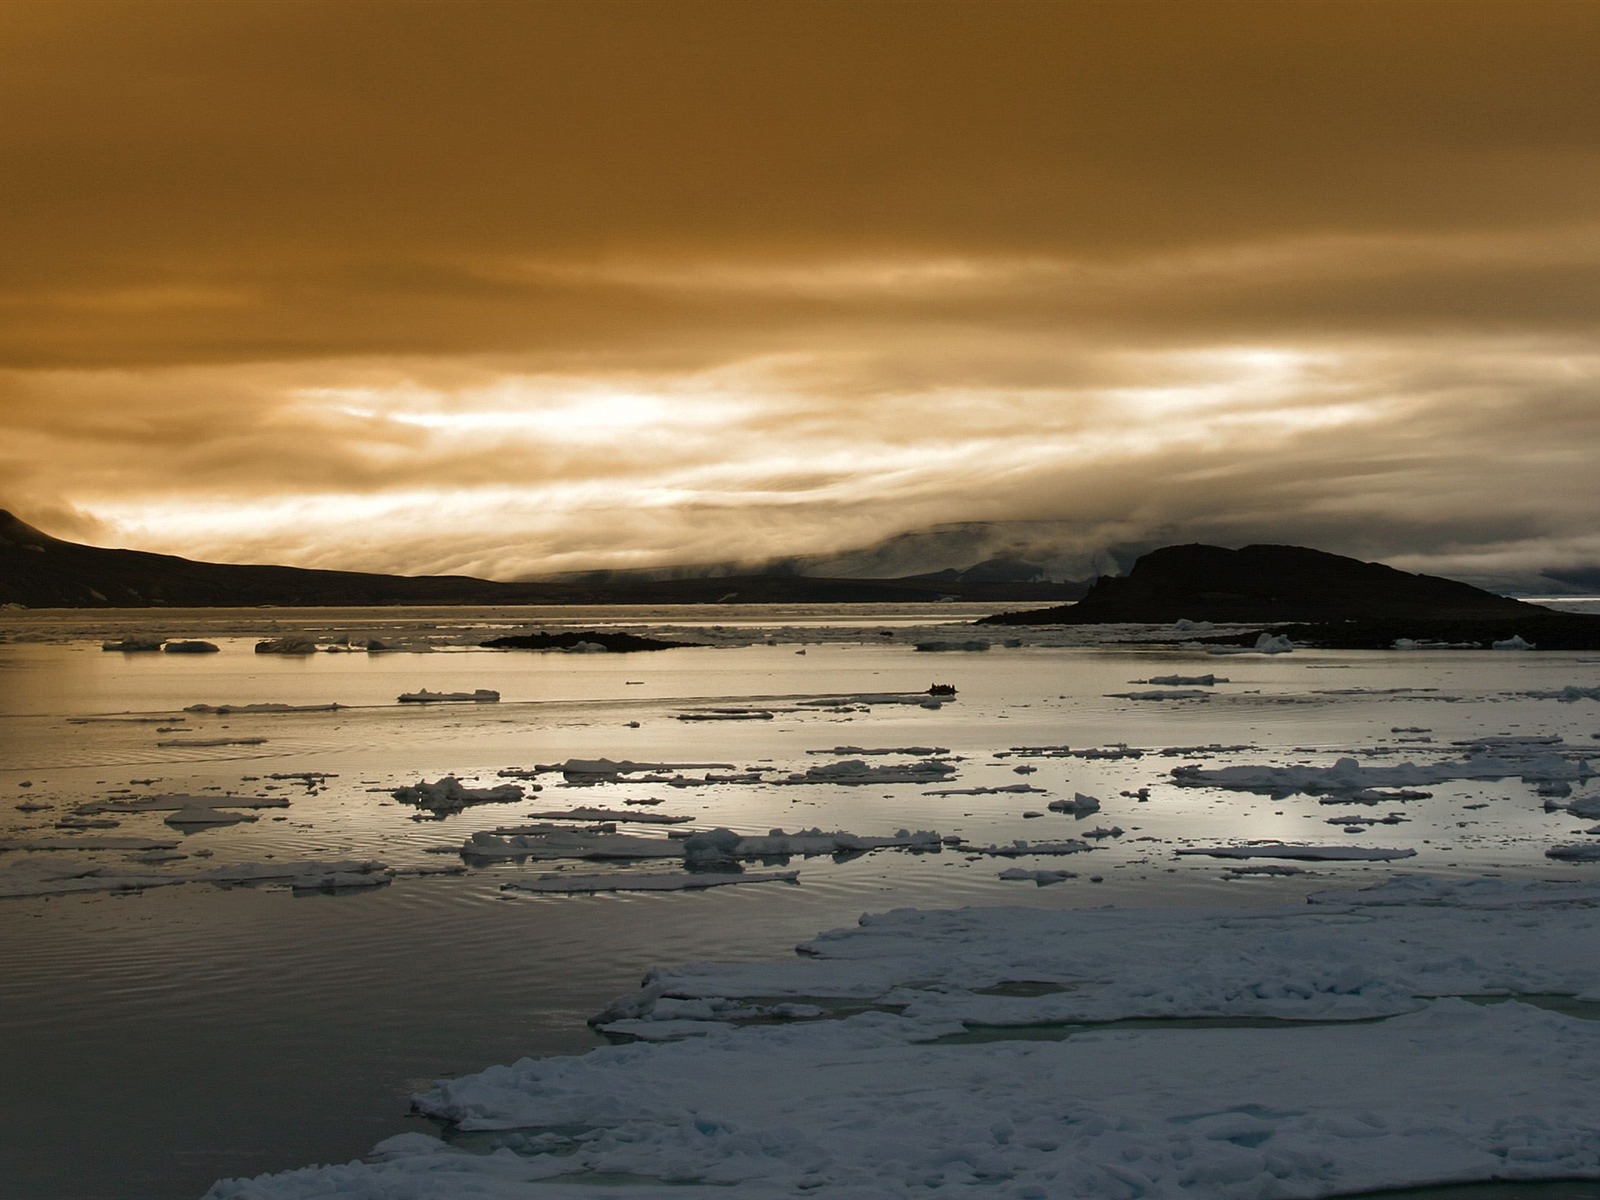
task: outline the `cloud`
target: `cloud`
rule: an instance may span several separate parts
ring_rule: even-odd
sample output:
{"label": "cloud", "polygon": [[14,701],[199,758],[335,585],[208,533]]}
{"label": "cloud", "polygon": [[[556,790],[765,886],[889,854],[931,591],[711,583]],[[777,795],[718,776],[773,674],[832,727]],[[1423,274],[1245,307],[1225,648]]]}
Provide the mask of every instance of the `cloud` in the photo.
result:
{"label": "cloud", "polygon": [[1600,9],[1585,4],[1115,3],[565,3],[66,3],[0,9],[0,499],[55,532],[213,558],[513,576],[551,570],[828,553],[943,521],[1047,520],[1082,553],[1155,540],[1293,540],[1415,563],[1587,561],[1598,363],[1589,345],[1600,310],[1600,127],[1591,120],[1600,70]]}

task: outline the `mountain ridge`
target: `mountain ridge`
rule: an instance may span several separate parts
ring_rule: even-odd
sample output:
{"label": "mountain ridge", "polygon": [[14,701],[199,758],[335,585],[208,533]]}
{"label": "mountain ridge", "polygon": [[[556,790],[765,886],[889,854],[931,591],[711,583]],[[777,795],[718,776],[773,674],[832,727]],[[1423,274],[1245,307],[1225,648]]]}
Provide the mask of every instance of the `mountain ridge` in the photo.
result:
{"label": "mountain ridge", "polygon": [[32,607],[176,607],[458,605],[709,603],[735,600],[746,603],[913,603],[947,598],[999,604],[1074,599],[1088,585],[931,579],[842,579],[792,575],[699,576],[673,580],[495,581],[466,576],[413,576],[339,571],[261,564],[218,564],[144,551],[95,547],[53,538],[0,508],[0,603]]}

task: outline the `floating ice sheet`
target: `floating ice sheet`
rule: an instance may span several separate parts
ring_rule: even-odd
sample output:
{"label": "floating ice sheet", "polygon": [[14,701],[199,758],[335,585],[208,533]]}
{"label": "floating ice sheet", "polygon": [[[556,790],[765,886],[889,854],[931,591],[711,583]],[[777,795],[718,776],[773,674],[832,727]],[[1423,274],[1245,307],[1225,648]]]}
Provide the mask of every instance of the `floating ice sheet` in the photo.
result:
{"label": "floating ice sheet", "polygon": [[577,894],[623,891],[675,891],[700,890],[729,885],[798,881],[799,871],[727,873],[693,872],[655,873],[619,871],[596,875],[554,874],[514,880],[501,885],[502,889],[544,893]]}
{"label": "floating ice sheet", "polygon": [[1353,757],[1343,757],[1330,767],[1245,765],[1208,769],[1190,765],[1173,768],[1172,781],[1179,786],[1204,787],[1287,795],[1297,792],[1318,793],[1354,791],[1376,787],[1423,787],[1449,781],[1518,778],[1532,783],[1543,780],[1579,781],[1595,775],[1585,759],[1570,759],[1558,753],[1548,752],[1514,756],[1482,754],[1461,759],[1422,764],[1408,762],[1389,766],[1363,766]]}
{"label": "floating ice sheet", "polygon": [[1267,842],[1233,846],[1186,847],[1175,850],[1178,855],[1200,855],[1219,858],[1242,859],[1263,858],[1316,861],[1387,861],[1416,856],[1416,851],[1412,849],[1362,847],[1345,845],[1327,846]]}
{"label": "floating ice sheet", "polygon": [[[603,1016],[609,1027],[649,1040],[572,1057],[525,1060],[440,1084],[416,1099],[421,1111],[504,1146],[498,1153],[467,1152],[418,1133],[387,1140],[367,1161],[215,1185],[210,1200],[523,1198],[573,1195],[603,1177],[608,1194],[637,1200],[786,1199],[801,1195],[898,1200],[944,1190],[995,1197],[1306,1198],[1447,1181],[1594,1176],[1600,1164],[1600,1024],[1521,1003],[1481,1004],[1451,997],[1553,993],[1600,998],[1600,891],[1546,884],[1471,889],[1422,879],[1314,905],[1252,910],[900,910],[813,939],[804,958],[785,963],[693,964],[657,973]],[[1082,1029],[1082,1023],[1141,1017],[1189,1017],[1198,1027]],[[1056,1040],[1039,1040],[1039,1025],[1059,1025]]]}

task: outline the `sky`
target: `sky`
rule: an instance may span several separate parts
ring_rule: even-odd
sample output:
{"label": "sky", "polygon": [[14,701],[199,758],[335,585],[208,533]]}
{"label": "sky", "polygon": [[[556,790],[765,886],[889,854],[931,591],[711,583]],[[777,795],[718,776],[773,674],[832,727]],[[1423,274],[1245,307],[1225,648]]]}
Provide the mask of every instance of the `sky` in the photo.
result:
{"label": "sky", "polygon": [[1064,555],[1185,541],[1297,543],[1438,573],[1476,576],[1600,565],[1600,4],[1521,0],[984,2],[779,0],[513,3],[377,0],[12,0],[0,5],[0,505],[57,537],[220,560],[495,577],[831,554],[952,522],[1030,522]]}

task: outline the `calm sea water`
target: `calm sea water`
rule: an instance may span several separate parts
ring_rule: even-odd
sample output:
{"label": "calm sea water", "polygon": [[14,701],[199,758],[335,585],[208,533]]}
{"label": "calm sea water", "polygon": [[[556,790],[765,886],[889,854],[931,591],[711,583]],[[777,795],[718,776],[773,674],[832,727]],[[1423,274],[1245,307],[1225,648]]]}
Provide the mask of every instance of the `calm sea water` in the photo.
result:
{"label": "calm sea water", "polygon": [[[1325,823],[1330,810],[1305,795],[1281,800],[1171,787],[1178,762],[1327,762],[1346,752],[1426,760],[1454,755],[1453,739],[1548,732],[1585,745],[1600,732],[1600,704],[1529,699],[1527,691],[1600,683],[1595,656],[1440,652],[1211,657],[1199,649],[1047,644],[1053,635],[1022,631],[1023,645],[973,653],[917,653],[914,641],[997,636],[946,623],[982,612],[948,605],[911,608],[272,611],[0,613],[0,839],[50,836],[78,804],[130,791],[284,794],[292,804],[253,823],[189,834],[183,866],[280,859],[376,858],[397,867],[444,865],[469,832],[517,821],[533,810],[662,796],[661,810],[749,832],[816,826],[870,834],[924,828],[982,843],[1067,837],[1097,823],[1125,830],[1091,854],[1022,865],[1066,866],[1081,877],[1047,889],[997,879],[1002,863],[953,851],[797,861],[802,882],[685,894],[542,897],[500,891],[506,878],[548,867],[505,863],[340,895],[195,884],[131,893],[0,900],[0,1070],[7,1081],[0,1168],[7,1200],[172,1200],[199,1195],[213,1179],[357,1157],[382,1137],[415,1126],[406,1098],[430,1079],[532,1054],[576,1053],[596,1043],[583,1020],[654,965],[700,958],[777,957],[819,930],[897,905],[1247,904],[1297,899],[1313,888],[1374,882],[1392,869],[1524,872],[1563,878],[1600,868],[1550,863],[1542,850],[1577,833],[1517,780],[1451,785],[1405,808],[1408,822],[1352,837]],[[422,822],[388,796],[391,788],[448,773],[487,784],[498,770],[582,757],[728,764],[782,774],[875,748],[937,746],[958,762],[950,788],[1034,783],[1046,794],[929,795],[931,785],[564,788],[556,774],[526,800]],[[1226,880],[1218,861],[1173,855],[1178,846],[1259,837],[1416,848],[1406,863],[1321,866],[1287,879]],[[710,645],[643,655],[490,653],[465,644],[526,623],[667,628]],[[431,643],[432,653],[256,656],[255,637],[295,631]],[[1115,697],[1153,675],[1225,674],[1213,700],[1157,703]],[[213,656],[105,653],[100,641],[147,629],[217,642]],[[801,698],[924,690],[937,681],[960,688],[954,704],[796,707]],[[1011,747],[1118,744],[1145,749],[1139,758],[1020,760]],[[501,691],[496,705],[402,707],[395,697],[420,689]],[[190,704],[339,704],[334,713],[184,715]],[[1102,797],[1104,810],[1088,821],[1022,815],[1079,790]],[[678,714],[711,704],[769,706],[771,721],[684,722]],[[153,812],[123,818],[118,836],[171,833]],[[334,774],[316,793],[267,775],[305,771]],[[78,851],[85,862],[125,863],[122,853]],[[1214,744],[1250,749],[1159,753]]]}

